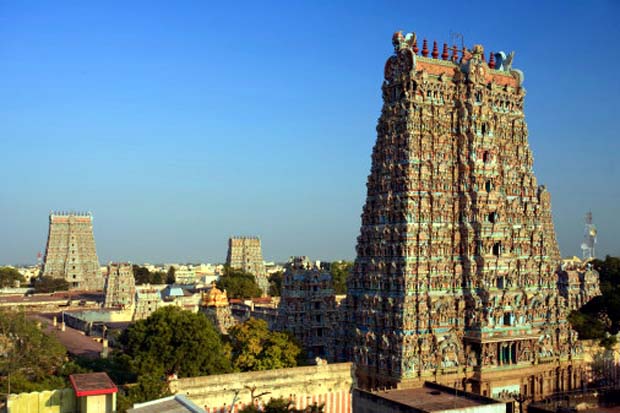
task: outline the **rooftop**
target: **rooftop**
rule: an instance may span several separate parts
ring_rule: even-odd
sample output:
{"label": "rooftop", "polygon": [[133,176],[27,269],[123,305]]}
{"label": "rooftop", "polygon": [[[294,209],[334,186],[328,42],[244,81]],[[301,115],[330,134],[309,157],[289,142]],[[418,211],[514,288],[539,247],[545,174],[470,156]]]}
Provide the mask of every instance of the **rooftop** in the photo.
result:
{"label": "rooftop", "polygon": [[394,402],[402,406],[411,408],[412,412],[428,413],[433,412],[457,410],[493,404],[500,404],[504,405],[504,403],[490,398],[466,392],[441,385],[427,382],[422,388],[402,389],[372,392],[359,391],[362,398],[383,399],[383,401]]}
{"label": "rooftop", "polygon": [[143,403],[135,404],[132,409],[128,409],[128,413],[196,413],[202,413],[206,411],[199,407],[186,397],[183,395],[176,395]]}
{"label": "rooftop", "polygon": [[119,390],[106,373],[100,372],[96,373],[73,374],[69,376],[73,388],[77,397],[97,395],[115,393]]}

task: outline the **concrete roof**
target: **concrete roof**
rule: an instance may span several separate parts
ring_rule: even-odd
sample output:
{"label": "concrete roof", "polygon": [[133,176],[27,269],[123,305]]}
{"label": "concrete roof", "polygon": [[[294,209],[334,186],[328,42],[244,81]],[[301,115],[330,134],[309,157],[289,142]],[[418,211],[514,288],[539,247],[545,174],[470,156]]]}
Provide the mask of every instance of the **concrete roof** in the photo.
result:
{"label": "concrete roof", "polygon": [[134,404],[133,408],[127,410],[128,413],[206,413],[206,411],[198,406],[185,396],[183,395],[177,395],[142,403]]}

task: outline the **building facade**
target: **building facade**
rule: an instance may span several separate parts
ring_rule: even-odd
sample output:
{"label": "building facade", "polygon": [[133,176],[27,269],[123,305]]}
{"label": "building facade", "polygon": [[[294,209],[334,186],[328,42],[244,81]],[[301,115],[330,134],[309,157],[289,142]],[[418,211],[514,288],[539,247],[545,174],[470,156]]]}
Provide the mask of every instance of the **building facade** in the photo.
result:
{"label": "building facade", "polygon": [[337,308],[331,273],[322,270],[310,262],[306,256],[301,257],[292,257],[287,265],[282,279],[281,296],[278,311],[277,329],[290,331],[302,344],[309,358],[313,360],[317,357],[330,361],[334,361],[337,355],[335,335],[338,329]]}
{"label": "building facade", "polygon": [[117,308],[124,309],[133,307],[135,303],[136,289],[132,265],[129,263],[110,263],[107,268],[107,276],[104,289],[105,297],[104,308]]}
{"label": "building facade", "polygon": [[522,72],[511,67],[514,54],[492,53],[485,56],[483,46],[475,45],[472,50],[433,46],[431,51],[425,39],[420,50],[415,34],[394,33],[394,54],[386,61],[383,86],[383,106],[378,125],[354,267],[348,281],[347,313],[352,357],[355,361],[360,388],[419,386],[425,378],[491,397],[507,397],[518,393],[535,398],[580,386],[582,349],[567,321],[567,306],[557,287],[557,271],[560,261],[551,215],[550,195],[544,186],[537,185],[523,110],[525,92]]}
{"label": "building facade", "polygon": [[56,212],[51,212],[49,218],[49,230],[42,276],[65,279],[69,284],[71,289],[88,290],[101,290],[104,286],[104,280],[102,276],[96,251],[92,224],[93,218],[90,213]]}
{"label": "building facade", "polygon": [[226,262],[229,267],[239,269],[254,275],[261,290],[267,295],[269,286],[268,277],[263,260],[261,244],[260,238],[256,237],[230,237]]}

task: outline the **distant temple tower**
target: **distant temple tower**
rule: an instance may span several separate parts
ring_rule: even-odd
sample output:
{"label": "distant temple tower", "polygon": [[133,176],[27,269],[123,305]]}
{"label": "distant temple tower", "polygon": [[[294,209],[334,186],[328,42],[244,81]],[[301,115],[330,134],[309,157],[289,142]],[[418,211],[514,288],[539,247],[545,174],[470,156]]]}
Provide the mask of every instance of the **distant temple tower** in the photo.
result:
{"label": "distant temple tower", "polygon": [[257,237],[230,237],[226,264],[232,268],[240,269],[254,275],[261,290],[266,294],[269,288],[268,275],[264,264],[261,247],[261,240]]}
{"label": "distant temple tower", "polygon": [[360,388],[419,386],[427,379],[493,397],[509,398],[517,394],[537,398],[559,391],[579,388],[582,379],[580,343],[566,320],[567,307],[556,286],[560,257],[551,216],[550,192],[538,185],[532,169],[533,161],[523,109],[524,101],[523,72],[511,68],[514,54],[485,54],[482,45],[471,49],[432,45],[432,53],[425,39],[420,52],[415,34],[397,33],[393,36],[394,54],[386,61],[383,88],[383,107],[377,128],[377,140],[374,146],[355,264],[348,280],[347,303],[352,351]]}
{"label": "distant temple tower", "polygon": [[92,217],[91,213],[51,212],[49,218],[49,231],[42,275],[57,278],[62,278],[69,282],[71,289],[88,290],[99,290],[103,288],[104,280],[100,270],[98,258],[96,253],[92,222]]}
{"label": "distant temple tower", "polygon": [[336,340],[335,336],[338,329],[337,307],[333,285],[332,275],[311,263],[306,256],[291,257],[283,275],[280,301],[278,314],[277,329],[290,331],[302,344],[308,355],[309,359],[313,360],[317,357],[331,361],[335,361],[338,356],[335,344]]}
{"label": "distant temple tower", "polygon": [[132,265],[128,263],[110,263],[108,266],[108,275],[105,282],[105,298],[104,307],[109,308],[129,308],[134,306],[136,294],[135,280]]}
{"label": "distant temple tower", "polygon": [[232,315],[226,292],[227,291],[222,291],[217,288],[215,282],[213,282],[209,291],[201,295],[200,311],[206,315],[212,322],[221,334],[227,334],[229,329],[235,325],[235,321]]}

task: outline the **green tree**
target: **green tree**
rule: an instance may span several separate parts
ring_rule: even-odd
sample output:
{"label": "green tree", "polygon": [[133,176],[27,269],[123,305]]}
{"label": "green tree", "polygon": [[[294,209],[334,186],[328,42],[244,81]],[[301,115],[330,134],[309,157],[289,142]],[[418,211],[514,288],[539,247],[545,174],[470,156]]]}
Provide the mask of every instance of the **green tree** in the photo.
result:
{"label": "green tree", "polygon": [[125,394],[119,394],[117,405],[117,410],[120,412],[124,412],[130,408],[135,404],[157,399],[168,396],[171,394],[164,376],[158,376],[154,374],[142,374],[138,379],[136,383],[125,386],[124,391]]}
{"label": "green tree", "polygon": [[337,261],[331,263],[330,268],[330,272],[332,276],[335,294],[347,294],[346,280],[353,266],[353,262],[343,261]]}
{"label": "green tree", "polygon": [[229,329],[229,337],[232,353],[233,365],[235,369],[242,371],[254,371],[293,367],[298,366],[298,361],[303,357],[301,347],[290,333],[269,331],[267,324],[264,320],[251,318],[245,322]]}
{"label": "green tree", "polygon": [[0,382],[3,393],[13,393],[51,389],[64,386],[64,381],[59,374],[61,368],[65,362],[66,350],[56,338],[44,334],[34,321],[27,319],[23,312],[0,310],[0,360]]}
{"label": "green tree", "polygon": [[10,267],[0,267],[0,288],[15,287],[19,281],[20,285],[25,282],[25,277],[14,268]]}
{"label": "green tree", "polygon": [[258,285],[254,276],[254,275],[238,269],[233,269],[225,265],[224,270],[217,283],[217,287],[222,290],[226,290],[227,294],[229,298],[240,298],[242,299],[258,297],[262,296],[262,291]]}
{"label": "green tree", "polygon": [[268,279],[269,283],[269,292],[268,290],[269,295],[273,297],[277,297],[281,296],[281,289],[283,277],[283,272],[279,271],[270,275]]}
{"label": "green tree", "polygon": [[174,306],[167,306],[157,310],[145,320],[141,320],[128,327],[123,333],[120,338],[124,351],[131,359],[129,363],[130,370],[140,376],[144,374],[159,377],[169,374],[175,373],[180,377],[186,377],[225,373],[231,371],[231,366],[219,334],[213,325],[203,313],[194,314]]}
{"label": "green tree", "polygon": [[167,272],[166,280],[166,284],[174,284],[176,281],[175,273],[176,271],[175,267],[171,266],[170,266]]}
{"label": "green tree", "polygon": [[42,276],[34,280],[33,286],[35,293],[50,293],[58,291],[65,291],[69,290],[70,286],[69,282],[62,278],[58,278],[46,276]]}
{"label": "green tree", "polygon": [[147,284],[151,282],[151,276],[150,272],[147,268],[139,266],[134,264],[132,268],[133,268],[133,272],[135,280],[136,285],[138,285]]}
{"label": "green tree", "polygon": [[614,335],[620,331],[620,258],[616,257],[606,256],[605,260],[594,259],[590,264],[599,274],[602,295],[595,297],[578,310],[571,313],[569,319],[574,329],[579,333],[579,337],[583,339],[599,339],[601,346],[609,348],[615,344],[615,339]]}
{"label": "green tree", "polygon": [[136,285],[151,284],[161,284],[165,281],[168,276],[166,273],[159,271],[150,272],[146,267],[142,267],[137,265],[133,265],[133,271]]}

